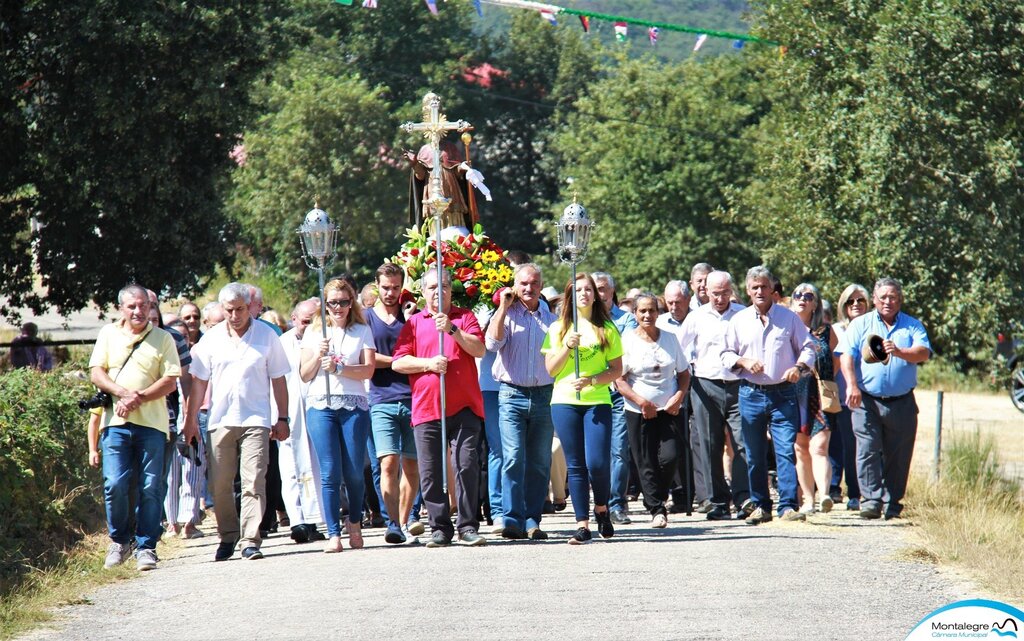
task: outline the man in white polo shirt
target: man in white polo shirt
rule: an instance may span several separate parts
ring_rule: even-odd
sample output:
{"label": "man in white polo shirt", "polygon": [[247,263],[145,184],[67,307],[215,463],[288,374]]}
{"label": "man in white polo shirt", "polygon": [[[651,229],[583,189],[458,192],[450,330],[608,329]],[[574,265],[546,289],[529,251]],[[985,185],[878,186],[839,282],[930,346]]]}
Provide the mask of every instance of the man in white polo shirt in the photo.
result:
{"label": "man in white polo shirt", "polygon": [[[249,312],[250,292],[247,286],[231,282],[221,290],[218,297],[227,321],[210,329],[192,349],[193,393],[190,397],[184,432],[186,443],[198,435],[198,414],[207,386],[212,384],[208,426],[212,447],[210,458],[214,503],[220,541],[215,557],[216,561],[228,560],[232,555],[236,544],[241,540],[242,558],[251,560],[262,558],[259,528],[266,502],[265,479],[269,458],[269,438],[281,440],[289,436],[287,375],[290,367],[285,351],[275,332],[263,323],[254,322]],[[232,497],[234,476],[241,461],[241,523]],[[271,425],[271,398],[277,403],[278,420]]]}

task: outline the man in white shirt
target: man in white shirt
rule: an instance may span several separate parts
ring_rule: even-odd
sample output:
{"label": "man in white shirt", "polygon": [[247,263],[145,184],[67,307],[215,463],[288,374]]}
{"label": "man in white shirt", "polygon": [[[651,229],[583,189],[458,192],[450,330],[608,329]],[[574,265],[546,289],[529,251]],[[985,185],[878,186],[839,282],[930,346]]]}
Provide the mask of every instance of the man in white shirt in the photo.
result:
{"label": "man in white shirt", "polygon": [[749,526],[771,521],[773,504],[769,492],[766,460],[768,449],[767,435],[770,431],[775,454],[779,496],[778,515],[785,521],[806,520],[798,510],[794,446],[800,418],[798,399],[794,383],[815,364],[815,352],[809,332],[799,316],[781,304],[775,304],[773,294],[776,279],[767,268],[760,266],[749,269],[746,278],[747,292],[752,304],[732,317],[727,328],[721,357],[723,366],[736,372],[744,379],[738,394],[743,434],[748,455],[748,474],[752,501],[758,506],[745,521]]}
{"label": "man in white shirt", "polygon": [[[220,543],[214,559],[221,562],[230,558],[237,543],[241,540],[242,558],[252,560],[262,558],[260,526],[266,502],[265,478],[269,459],[269,438],[280,440],[289,436],[287,375],[290,369],[286,353],[276,333],[265,324],[254,321],[249,313],[250,293],[248,287],[239,283],[229,283],[218,293],[227,321],[210,329],[192,350],[193,393],[190,397],[184,430],[186,443],[198,435],[198,413],[208,385],[213,384],[207,425],[212,445],[210,458],[213,491]],[[241,523],[235,508],[233,493],[233,480],[240,461],[242,482]],[[278,420],[271,424],[271,397],[277,404]]]}
{"label": "man in white shirt", "polygon": [[[731,275],[723,271],[713,271],[706,276],[706,285],[709,301],[688,315],[680,330],[679,337],[685,353],[693,353],[694,374],[690,395],[695,427],[709,467],[712,509],[707,514],[707,520],[726,520],[731,518],[729,504],[731,499],[741,517],[745,518],[754,509],[749,497],[746,456],[739,410],[738,398],[740,379],[736,373],[723,367],[721,361],[725,332],[729,320],[744,307],[731,301],[734,287]],[[731,492],[724,473],[723,458],[727,428],[732,439],[734,454],[731,477]]]}

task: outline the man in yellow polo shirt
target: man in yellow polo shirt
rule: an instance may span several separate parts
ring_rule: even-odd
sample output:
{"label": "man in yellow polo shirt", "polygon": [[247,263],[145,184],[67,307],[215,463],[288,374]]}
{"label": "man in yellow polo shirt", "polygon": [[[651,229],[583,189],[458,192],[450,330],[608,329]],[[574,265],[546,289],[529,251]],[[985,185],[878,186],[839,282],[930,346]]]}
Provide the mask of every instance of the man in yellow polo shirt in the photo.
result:
{"label": "man in yellow polo shirt", "polygon": [[132,484],[137,487],[135,536],[137,568],[142,571],[156,569],[155,547],[162,533],[161,522],[162,506],[161,485],[165,444],[168,434],[168,416],[165,397],[176,388],[176,380],[181,370],[174,341],[167,332],[150,324],[149,317],[149,299],[146,289],[137,285],[129,285],[120,291],[118,297],[120,319],[100,330],[89,364],[93,384],[112,397],[112,403],[103,409],[100,440],[106,515],[111,542],[104,567],[111,568],[125,561],[131,550],[130,513]]}

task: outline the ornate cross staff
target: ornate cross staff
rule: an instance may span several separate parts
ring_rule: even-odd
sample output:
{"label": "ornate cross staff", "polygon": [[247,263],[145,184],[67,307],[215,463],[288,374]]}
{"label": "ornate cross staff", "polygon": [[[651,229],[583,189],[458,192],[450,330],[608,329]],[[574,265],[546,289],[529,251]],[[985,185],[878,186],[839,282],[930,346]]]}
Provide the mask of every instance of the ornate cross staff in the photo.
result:
{"label": "ornate cross staff", "polygon": [[[577,202],[575,193],[573,203],[566,207],[560,220],[556,223],[559,257],[562,262],[570,263],[572,270],[571,291],[572,301],[563,301],[563,303],[572,305],[573,319],[573,331],[578,333],[578,316],[575,293],[576,267],[585,257],[593,224],[585,208]],[[574,350],[575,366],[575,375],[578,380],[580,372],[579,351],[578,345]],[[580,392],[576,391],[576,399],[580,400]]]}
{"label": "ornate cross staff", "polygon": [[[402,124],[401,129],[407,133],[421,132],[429,142],[432,151],[433,163],[429,188],[425,190],[423,204],[433,212],[435,223],[436,264],[438,293],[437,310],[441,311],[443,307],[443,257],[441,245],[442,218],[451,201],[443,192],[442,183],[440,141],[448,131],[464,131],[472,127],[467,121],[449,122],[446,117],[440,110],[440,97],[432,92],[426,94],[422,101],[422,112],[423,122]],[[446,423],[446,386],[445,373],[440,375],[440,393],[442,456],[442,484],[445,494],[448,490],[447,482],[448,446]],[[445,339],[444,332],[439,330],[439,355],[445,356]]]}

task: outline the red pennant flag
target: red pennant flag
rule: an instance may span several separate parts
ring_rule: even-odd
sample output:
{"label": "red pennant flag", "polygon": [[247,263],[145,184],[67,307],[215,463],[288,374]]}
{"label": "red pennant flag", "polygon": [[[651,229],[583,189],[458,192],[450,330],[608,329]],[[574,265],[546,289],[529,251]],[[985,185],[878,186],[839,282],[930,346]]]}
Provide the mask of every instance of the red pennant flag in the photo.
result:
{"label": "red pennant flag", "polygon": [[583,29],[585,33],[589,33],[590,27],[590,19],[588,16],[584,16],[580,15],[579,18]]}

